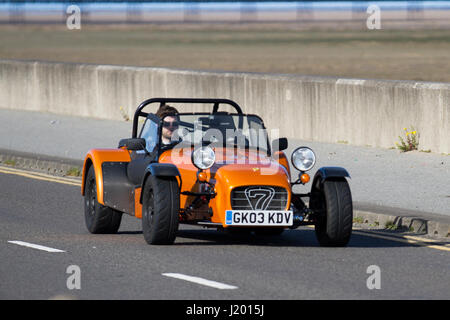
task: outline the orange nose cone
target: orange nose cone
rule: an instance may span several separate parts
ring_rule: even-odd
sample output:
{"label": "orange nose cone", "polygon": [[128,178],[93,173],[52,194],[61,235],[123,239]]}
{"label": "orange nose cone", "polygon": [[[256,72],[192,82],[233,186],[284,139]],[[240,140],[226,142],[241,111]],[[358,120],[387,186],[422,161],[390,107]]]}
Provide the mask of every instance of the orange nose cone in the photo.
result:
{"label": "orange nose cone", "polygon": [[310,176],[308,174],[304,173],[303,173],[300,178],[301,182],[304,184],[308,183],[310,180]]}
{"label": "orange nose cone", "polygon": [[197,176],[199,181],[202,182],[206,182],[207,178],[207,176],[206,172],[202,172],[204,171],[200,172],[199,172]]}

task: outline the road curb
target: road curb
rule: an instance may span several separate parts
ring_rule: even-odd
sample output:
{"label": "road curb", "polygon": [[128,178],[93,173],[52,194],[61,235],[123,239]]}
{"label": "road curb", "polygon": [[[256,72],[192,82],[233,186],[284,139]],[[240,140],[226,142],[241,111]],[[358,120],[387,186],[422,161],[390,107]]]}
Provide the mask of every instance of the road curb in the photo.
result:
{"label": "road curb", "polygon": [[[441,221],[432,217],[423,217],[416,215],[408,215],[408,213],[401,215],[397,215],[382,213],[363,209],[354,208],[353,216],[355,224],[364,228],[385,228],[388,226],[398,231],[404,231],[412,233],[434,237],[446,238],[450,237],[450,222]],[[81,173],[84,161],[80,160],[33,154],[24,152],[0,149],[0,165],[6,165],[17,168],[28,169],[58,176],[67,176],[69,171]]]}
{"label": "road curb", "polygon": [[353,214],[354,216],[354,222],[361,226],[378,228],[393,229],[399,231],[403,231],[433,237],[447,238],[450,237],[450,223],[431,218],[427,218],[415,216],[391,215],[355,209]]}
{"label": "road curb", "polygon": [[44,155],[33,154],[24,152],[0,149],[0,165],[4,165],[16,168],[26,169],[45,173],[58,176],[77,176],[81,175],[83,165],[83,161],[74,159],[63,158]]}

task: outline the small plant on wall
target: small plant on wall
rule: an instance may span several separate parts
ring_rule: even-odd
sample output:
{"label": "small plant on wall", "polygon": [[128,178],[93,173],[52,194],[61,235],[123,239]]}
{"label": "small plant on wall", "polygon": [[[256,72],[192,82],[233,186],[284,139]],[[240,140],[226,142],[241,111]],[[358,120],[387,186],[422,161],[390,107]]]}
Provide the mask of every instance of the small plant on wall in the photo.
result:
{"label": "small plant on wall", "polygon": [[419,135],[413,126],[411,126],[411,130],[409,131],[408,132],[408,128],[403,128],[405,137],[403,137],[399,136],[400,142],[401,143],[396,143],[397,148],[404,152],[415,150],[418,150],[419,140]]}

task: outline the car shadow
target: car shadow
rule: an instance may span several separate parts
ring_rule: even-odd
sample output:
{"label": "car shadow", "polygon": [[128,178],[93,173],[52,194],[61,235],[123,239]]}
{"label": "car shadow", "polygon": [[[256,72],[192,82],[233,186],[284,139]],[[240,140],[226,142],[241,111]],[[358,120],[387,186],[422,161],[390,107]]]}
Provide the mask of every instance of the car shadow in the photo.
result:
{"label": "car shadow", "polygon": [[142,234],[142,231],[119,231],[115,234],[122,235],[133,235]]}
{"label": "car shadow", "polygon": [[[178,231],[177,238],[174,245],[179,246],[200,246],[223,245],[239,245],[262,246],[287,247],[320,247],[315,235],[315,230],[308,228],[304,228],[284,231],[281,235],[275,236],[264,236],[252,234],[230,234],[224,231],[218,230],[193,229],[182,229]],[[367,233],[367,235],[359,233],[353,233],[347,247],[352,248],[377,248],[400,247],[416,247],[420,246],[419,244],[409,243],[386,239],[376,238]]]}

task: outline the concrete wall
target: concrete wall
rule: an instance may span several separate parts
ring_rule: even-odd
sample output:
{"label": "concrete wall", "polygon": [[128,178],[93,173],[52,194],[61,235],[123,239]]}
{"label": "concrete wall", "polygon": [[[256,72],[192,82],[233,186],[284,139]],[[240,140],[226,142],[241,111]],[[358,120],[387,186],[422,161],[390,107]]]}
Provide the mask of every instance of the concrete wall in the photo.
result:
{"label": "concrete wall", "polygon": [[[0,108],[21,109],[109,119],[123,119],[121,107],[130,118],[141,101],[151,97],[216,97],[233,99],[241,105],[245,113],[254,113],[261,116],[269,129],[279,129],[282,136],[308,140],[335,143],[339,141],[361,146],[392,147],[399,141],[398,136],[403,134],[403,128],[414,126],[420,135],[419,149],[442,153],[450,153],[450,84],[403,81],[366,80],[246,73],[207,72],[152,68],[60,63],[50,63],[0,60]],[[179,108],[188,111],[193,109]]]}

